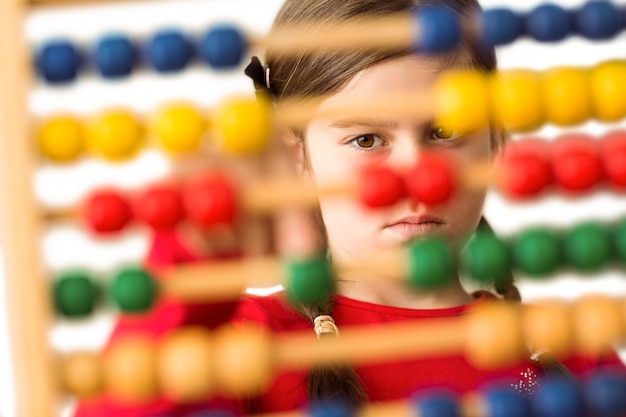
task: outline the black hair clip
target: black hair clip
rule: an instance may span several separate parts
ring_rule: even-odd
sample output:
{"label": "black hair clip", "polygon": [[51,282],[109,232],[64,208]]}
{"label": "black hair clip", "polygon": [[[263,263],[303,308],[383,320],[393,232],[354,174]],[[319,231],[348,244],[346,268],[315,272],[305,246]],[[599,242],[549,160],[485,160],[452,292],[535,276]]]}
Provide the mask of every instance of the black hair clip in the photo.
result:
{"label": "black hair clip", "polygon": [[271,86],[269,76],[270,68],[264,68],[257,56],[252,56],[251,61],[245,69],[244,73],[253,80],[254,85],[257,95],[268,95],[272,98],[274,98],[275,94]]}

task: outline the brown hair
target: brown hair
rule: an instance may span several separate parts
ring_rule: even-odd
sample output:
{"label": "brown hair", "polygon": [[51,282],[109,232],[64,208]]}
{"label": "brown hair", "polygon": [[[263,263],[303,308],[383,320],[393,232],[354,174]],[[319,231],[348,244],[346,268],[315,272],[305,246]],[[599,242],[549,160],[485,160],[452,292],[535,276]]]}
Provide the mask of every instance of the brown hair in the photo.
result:
{"label": "brown hair", "polygon": [[[266,63],[270,70],[270,89],[275,101],[279,102],[292,99],[329,95],[340,90],[360,71],[387,60],[409,55],[416,52],[408,49],[389,50],[357,49],[332,53],[282,54],[270,49],[266,52]],[[480,6],[476,0],[286,0],[275,20],[272,31],[276,31],[286,26],[306,26],[315,31],[314,22],[345,22],[365,17],[374,18],[406,12],[427,5],[444,6],[456,12],[461,19],[471,19]],[[367,401],[367,395],[354,370],[348,364],[328,366],[324,365],[313,367],[308,378],[308,388],[309,400],[313,402],[331,399],[339,399],[357,406]],[[496,71],[497,65],[495,51],[491,48],[486,48],[472,37],[463,37],[462,43],[456,50],[437,57],[450,65],[468,65],[486,72]],[[332,315],[332,302],[321,305],[298,306],[299,311],[312,322],[318,315]],[[518,303],[521,298],[511,275],[509,280],[499,283],[495,289],[502,296]],[[293,135],[297,140],[304,141],[304,132],[294,130]],[[319,209],[315,215],[322,231],[323,225]],[[489,227],[483,218],[482,227]]]}

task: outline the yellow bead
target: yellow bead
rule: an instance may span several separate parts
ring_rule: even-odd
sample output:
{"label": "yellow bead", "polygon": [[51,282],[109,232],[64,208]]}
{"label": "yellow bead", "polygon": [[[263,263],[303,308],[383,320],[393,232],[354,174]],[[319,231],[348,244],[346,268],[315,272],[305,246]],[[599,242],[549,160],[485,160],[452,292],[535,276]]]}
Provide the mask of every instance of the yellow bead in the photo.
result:
{"label": "yellow bead", "polygon": [[156,364],[156,356],[152,341],[147,336],[135,335],[117,340],[104,354],[102,364],[106,391],[116,402],[130,404],[140,404],[148,402],[156,398],[157,391]]}
{"label": "yellow bead", "polygon": [[463,132],[473,132],[483,129],[488,125],[490,117],[490,100],[487,80],[484,74],[478,71],[450,71],[439,77],[435,84],[434,89],[435,116],[437,125],[445,127],[446,129]]}
{"label": "yellow bead", "polygon": [[601,64],[591,70],[589,76],[591,99],[594,117],[605,122],[612,122],[620,120],[626,116],[626,62],[622,61],[610,61]]}
{"label": "yellow bead", "polygon": [[46,157],[55,162],[68,162],[76,159],[80,156],[84,149],[84,132],[82,127],[77,120],[69,116],[58,116],[48,120],[41,125],[38,134],[38,147],[40,152]]}
{"label": "yellow bead", "polygon": [[465,320],[464,335],[464,351],[469,361],[475,366],[482,369],[489,369],[507,366],[519,360],[521,351],[523,346],[521,333],[520,315],[518,310],[510,303],[502,301],[495,301],[480,306],[474,310],[470,311]]}
{"label": "yellow bead", "polygon": [[163,108],[155,114],[152,127],[160,145],[167,151],[174,154],[194,152],[199,148],[201,140],[205,130],[205,123],[200,113],[194,106],[184,105],[174,105]]}
{"label": "yellow bead", "polygon": [[573,329],[570,317],[570,313],[564,304],[555,302],[546,302],[536,306],[533,305],[526,307],[523,313],[522,325],[525,336],[524,340],[532,345],[533,349],[548,349],[558,358],[567,357],[572,347],[573,341]]}
{"label": "yellow bead", "polygon": [[491,79],[491,89],[495,120],[508,131],[515,132],[524,132],[536,130],[544,123],[544,115],[540,79],[535,72],[528,70],[515,70],[498,74]]}
{"label": "yellow bead", "polygon": [[556,125],[563,126],[570,126],[582,123],[589,119],[591,115],[591,102],[587,75],[584,70],[575,68],[558,68],[546,72],[542,81],[544,106],[546,113],[546,119]]}
{"label": "yellow bead", "polygon": [[254,98],[230,98],[221,103],[216,109],[213,120],[220,148],[227,152],[237,154],[246,154],[259,152],[265,148],[269,139],[271,126],[271,120],[269,103],[260,103]]}
{"label": "yellow bead", "polygon": [[161,341],[158,351],[158,376],[163,394],[169,399],[178,403],[185,403],[194,402],[209,398],[214,386],[213,363],[213,354],[210,336],[205,329],[189,327],[172,332]]}
{"label": "yellow bead", "polygon": [[142,142],[142,130],[136,118],[131,112],[124,110],[110,110],[99,115],[89,124],[89,143],[91,148],[98,154],[107,159],[116,161],[131,158],[139,149]]}
{"label": "yellow bead", "polygon": [[92,397],[98,395],[102,389],[102,371],[100,365],[100,360],[96,354],[84,352],[85,353],[76,353],[68,357],[63,361],[61,371],[61,380],[65,390],[71,394],[84,398]]}
{"label": "yellow bead", "polygon": [[609,297],[597,296],[588,296],[579,300],[573,307],[572,317],[577,345],[582,352],[587,354],[594,355],[600,354],[610,349],[612,344],[624,339],[626,327],[622,307],[619,302]]}
{"label": "yellow bead", "polygon": [[234,328],[226,325],[216,333],[214,346],[215,368],[216,381],[223,394],[230,396],[234,395],[247,397],[259,395],[265,391],[272,380],[274,364],[273,357],[273,349],[269,335],[256,328]]}

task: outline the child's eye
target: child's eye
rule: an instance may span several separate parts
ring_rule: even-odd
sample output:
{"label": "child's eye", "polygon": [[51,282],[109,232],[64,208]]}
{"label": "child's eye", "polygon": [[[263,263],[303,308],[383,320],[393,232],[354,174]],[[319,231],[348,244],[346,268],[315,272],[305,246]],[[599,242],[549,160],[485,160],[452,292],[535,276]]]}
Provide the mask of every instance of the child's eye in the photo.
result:
{"label": "child's eye", "polygon": [[461,135],[460,133],[448,128],[441,126],[433,128],[431,135],[431,139],[436,140],[434,141],[444,142],[449,144],[456,143]]}
{"label": "child's eye", "polygon": [[366,134],[355,137],[349,141],[353,144],[359,149],[362,150],[366,150],[376,148],[384,145],[384,140],[380,136],[373,134]]}

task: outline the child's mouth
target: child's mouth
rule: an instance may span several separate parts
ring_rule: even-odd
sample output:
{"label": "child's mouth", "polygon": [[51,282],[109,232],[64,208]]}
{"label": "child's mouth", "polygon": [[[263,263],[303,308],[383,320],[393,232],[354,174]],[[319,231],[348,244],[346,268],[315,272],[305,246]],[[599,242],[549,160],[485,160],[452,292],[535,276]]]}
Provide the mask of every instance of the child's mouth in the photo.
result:
{"label": "child's mouth", "polygon": [[388,229],[400,235],[407,237],[417,237],[426,235],[441,227],[443,223],[432,221],[427,221],[425,222],[416,223],[406,222],[399,222],[386,227]]}

